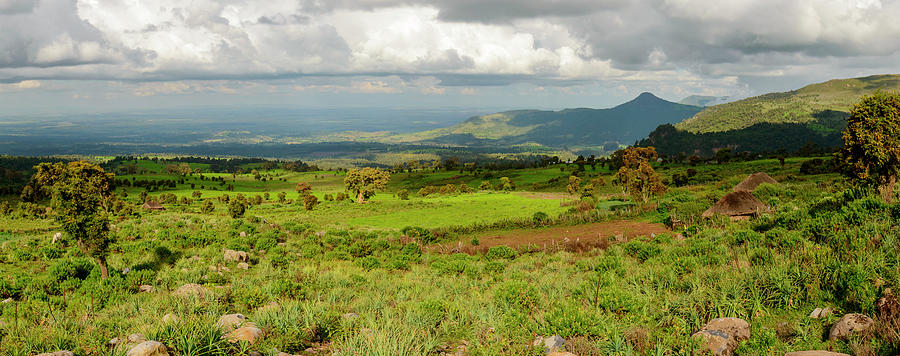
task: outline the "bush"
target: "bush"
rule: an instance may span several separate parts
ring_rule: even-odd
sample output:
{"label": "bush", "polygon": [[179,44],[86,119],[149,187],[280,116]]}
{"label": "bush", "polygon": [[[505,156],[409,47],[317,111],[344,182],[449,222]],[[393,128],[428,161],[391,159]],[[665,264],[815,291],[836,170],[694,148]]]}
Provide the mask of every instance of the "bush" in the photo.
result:
{"label": "bush", "polygon": [[545,213],[541,211],[540,211],[533,213],[532,220],[537,224],[541,224],[546,222],[549,220],[549,216]]}
{"label": "bush", "polygon": [[201,205],[200,209],[201,213],[205,214],[209,214],[213,212],[215,209],[215,207],[212,201],[213,200],[205,200]]}
{"label": "bush", "polygon": [[229,214],[232,218],[236,219],[241,217],[244,215],[246,208],[245,203],[237,199],[236,199],[229,202],[228,209]]}
{"label": "bush", "polygon": [[528,311],[537,308],[539,301],[539,294],[535,287],[523,281],[508,281],[499,285],[496,290],[494,300],[502,308],[521,311]]}
{"label": "bush", "polygon": [[376,257],[372,256],[366,256],[355,261],[355,264],[360,267],[367,270],[371,270],[380,267],[380,261]]}
{"label": "bush", "polygon": [[489,260],[506,259],[513,259],[517,256],[517,252],[511,248],[507,246],[496,246],[490,248],[485,255],[485,258]]}
{"label": "bush", "polygon": [[401,189],[397,191],[397,195],[400,200],[409,200],[409,191],[406,189]]}
{"label": "bush", "polygon": [[318,198],[314,195],[310,194],[305,196],[304,197],[304,206],[305,210],[310,211],[314,209],[319,203]]}
{"label": "bush", "polygon": [[425,229],[420,227],[408,226],[401,229],[401,233],[411,238],[417,239],[420,243],[424,244],[428,244],[432,243],[436,241],[436,239],[430,230]]}

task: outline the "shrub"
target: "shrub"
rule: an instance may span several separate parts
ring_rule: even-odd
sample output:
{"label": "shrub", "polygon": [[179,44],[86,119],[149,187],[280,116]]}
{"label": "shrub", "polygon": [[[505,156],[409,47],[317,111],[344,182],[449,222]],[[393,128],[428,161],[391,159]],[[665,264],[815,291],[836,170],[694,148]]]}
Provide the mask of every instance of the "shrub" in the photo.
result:
{"label": "shrub", "polygon": [[367,270],[371,270],[380,267],[380,261],[376,257],[372,256],[366,256],[355,261],[355,264],[360,267]]}
{"label": "shrub", "polygon": [[549,216],[545,213],[541,211],[540,211],[533,213],[532,220],[537,224],[541,224],[548,221],[549,220]]}
{"label": "shrub", "polygon": [[406,189],[401,189],[397,191],[397,195],[400,200],[409,200],[409,191]]}
{"label": "shrub", "polygon": [[314,195],[310,194],[304,196],[304,206],[305,210],[310,211],[314,209],[316,205],[320,204],[319,203],[318,198]]}
{"label": "shrub", "polygon": [[513,259],[517,256],[517,252],[511,248],[507,246],[496,246],[490,248],[485,255],[485,258],[489,260],[506,259]]}
{"label": "shrub", "polygon": [[539,305],[539,294],[535,287],[523,281],[508,281],[499,285],[496,290],[494,298],[496,303],[502,308],[523,311],[533,310]]}
{"label": "shrub", "polygon": [[402,228],[400,232],[411,238],[417,239],[420,243],[425,244],[429,244],[435,242],[436,240],[434,236],[430,230],[419,227],[409,226]]}
{"label": "shrub", "polygon": [[213,200],[205,200],[202,204],[200,208],[201,213],[205,214],[209,214],[213,212],[215,209],[215,207],[212,201]]}
{"label": "shrub", "polygon": [[236,199],[229,202],[228,209],[229,214],[232,218],[236,219],[243,216],[245,212],[246,208],[245,203],[237,199]]}

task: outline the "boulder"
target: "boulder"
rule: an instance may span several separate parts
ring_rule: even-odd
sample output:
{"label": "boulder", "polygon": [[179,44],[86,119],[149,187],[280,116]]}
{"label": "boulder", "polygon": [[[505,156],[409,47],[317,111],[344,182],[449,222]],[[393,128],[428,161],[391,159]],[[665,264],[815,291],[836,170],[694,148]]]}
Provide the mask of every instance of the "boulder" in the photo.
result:
{"label": "boulder", "polygon": [[250,265],[245,262],[239,262],[236,267],[239,269],[248,270]]}
{"label": "boulder", "polygon": [[131,349],[127,352],[126,356],[167,356],[169,355],[166,348],[162,343],[155,341],[144,341]]}
{"label": "boulder", "polygon": [[238,251],[227,249],[224,252],[224,260],[227,262],[244,262],[248,261],[249,257],[247,252],[242,251]]}
{"label": "boulder", "polygon": [[151,285],[140,285],[139,288],[139,292],[142,293],[151,293],[154,291],[154,287]]}
{"label": "boulder", "polygon": [[534,340],[533,345],[535,347],[539,347],[543,346],[545,353],[557,352],[560,348],[564,347],[566,343],[564,339],[559,335],[554,335],[549,337],[543,337],[539,336]]}
{"label": "boulder", "polygon": [[238,328],[228,333],[227,337],[228,341],[233,343],[237,342],[242,341],[252,344],[256,342],[262,335],[262,330],[254,325],[249,325],[242,327]]}
{"label": "boulder", "polygon": [[232,331],[238,328],[248,320],[243,314],[235,313],[221,316],[218,320],[217,325],[223,332],[227,333]]}
{"label": "boulder", "polygon": [[833,309],[829,307],[825,307],[827,308],[817,308],[812,311],[809,316],[810,318],[815,319],[824,318],[829,316],[833,314]]}
{"label": "boulder", "polygon": [[239,234],[239,237],[246,237],[247,235],[247,233],[243,231],[242,230]]}
{"label": "boulder", "polygon": [[58,232],[54,234],[52,238],[52,244],[55,244],[61,239],[62,235],[60,232]]}
{"label": "boulder", "polygon": [[799,351],[786,353],[785,356],[850,356],[849,354],[839,353],[821,350],[811,350],[809,351]]}
{"label": "boulder", "polygon": [[833,325],[830,331],[829,339],[833,340],[844,339],[846,338],[855,332],[865,331],[874,325],[874,320],[867,316],[855,313],[851,313],[845,315]]}
{"label": "boulder", "polygon": [[192,297],[199,298],[197,299],[204,298],[209,292],[204,287],[198,284],[191,283],[183,285],[177,289],[172,293],[175,296],[187,298]]}
{"label": "boulder", "polygon": [[146,339],[142,334],[138,333],[135,333],[128,335],[126,339],[128,344],[138,344],[143,342],[147,340]]}
{"label": "boulder", "polygon": [[739,342],[750,338],[750,324],[742,319],[741,318],[719,318],[711,320],[692,336],[695,337],[702,337],[706,347],[714,356],[728,356],[732,355]]}
{"label": "boulder", "polygon": [[66,350],[60,350],[62,351],[57,351],[53,352],[45,353],[38,354],[37,356],[74,356],[74,353],[70,351]]}

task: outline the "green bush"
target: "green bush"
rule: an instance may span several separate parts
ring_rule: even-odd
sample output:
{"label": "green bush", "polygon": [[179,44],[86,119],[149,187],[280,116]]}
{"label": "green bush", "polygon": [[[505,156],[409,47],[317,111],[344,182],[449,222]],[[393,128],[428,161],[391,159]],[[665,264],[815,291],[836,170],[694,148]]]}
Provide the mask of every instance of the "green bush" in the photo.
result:
{"label": "green bush", "polygon": [[529,311],[537,308],[540,301],[540,295],[535,287],[524,281],[508,281],[499,285],[496,289],[494,296],[495,301],[501,308],[522,311]]}
{"label": "green bush", "polygon": [[518,253],[513,249],[507,246],[495,246],[490,248],[485,255],[486,260],[509,259],[514,259]]}
{"label": "green bush", "polygon": [[368,256],[357,259],[354,263],[358,266],[366,270],[370,270],[381,267],[380,261],[376,257],[372,256]]}
{"label": "green bush", "polygon": [[408,226],[401,229],[401,233],[409,237],[417,240],[423,244],[428,244],[436,242],[436,238],[435,237],[430,230],[424,228],[411,226]]}

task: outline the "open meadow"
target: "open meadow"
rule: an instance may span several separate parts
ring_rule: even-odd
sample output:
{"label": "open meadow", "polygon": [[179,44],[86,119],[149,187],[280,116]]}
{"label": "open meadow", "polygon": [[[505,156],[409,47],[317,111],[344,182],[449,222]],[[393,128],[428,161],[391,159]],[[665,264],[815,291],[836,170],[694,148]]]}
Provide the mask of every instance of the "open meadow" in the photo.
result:
{"label": "open meadow", "polygon": [[[830,350],[860,355],[900,352],[895,315],[880,304],[898,282],[898,206],[883,203],[873,192],[855,187],[837,173],[811,174],[800,167],[812,158],[789,158],[782,166],[776,158],[719,164],[663,164],[656,167],[671,187],[646,205],[632,204],[612,182],[614,172],[601,165],[578,173],[576,164],[502,171],[465,172],[425,170],[392,174],[388,184],[363,205],[343,196],[345,171],[296,172],[248,166],[239,174],[194,172],[166,174],[164,165],[137,161],[143,172],[115,176],[120,181],[173,181],[144,193],[144,187],[119,183],[120,208],[113,217],[108,258],[109,277],[104,280],[94,259],[86,257],[55,220],[44,216],[43,203],[10,208],[0,220],[0,305],[0,354],[25,355],[68,349],[78,355],[124,355],[145,340],[157,341],[173,355],[292,354],[387,355],[544,355],[548,347],[578,355],[693,355],[705,349],[702,338],[691,337],[713,318],[734,317],[749,322],[749,336],[733,342],[735,355],[778,355],[797,350]],[[705,220],[700,215],[751,173],[766,172],[779,183],[760,185],[752,194],[770,208],[753,219],[733,221],[721,215]],[[833,337],[831,327],[846,313],[863,313],[876,321],[868,331]],[[571,174],[606,181],[581,199],[565,191]],[[307,210],[296,183],[307,182],[318,203]],[[163,212],[141,209],[142,194],[162,203]],[[228,201],[247,200],[244,214],[232,215]],[[823,317],[809,317],[815,308],[829,308]],[[516,188],[502,187],[502,177],[510,178]],[[18,198],[4,198],[15,206]]]}

